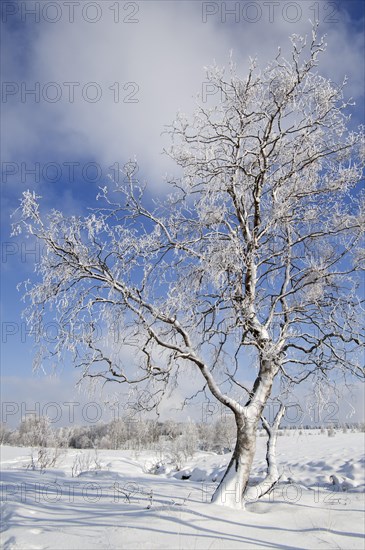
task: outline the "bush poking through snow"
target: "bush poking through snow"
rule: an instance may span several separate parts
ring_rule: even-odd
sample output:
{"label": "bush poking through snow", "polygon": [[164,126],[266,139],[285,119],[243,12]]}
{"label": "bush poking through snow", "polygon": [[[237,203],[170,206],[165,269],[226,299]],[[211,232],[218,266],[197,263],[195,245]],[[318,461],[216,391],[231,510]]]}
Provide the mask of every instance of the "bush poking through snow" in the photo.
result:
{"label": "bush poking through snow", "polygon": [[94,456],[89,452],[86,454],[81,452],[77,454],[74,460],[73,464],[71,468],[72,477],[76,477],[84,472],[93,471],[97,471],[102,469],[97,449],[94,449]]}

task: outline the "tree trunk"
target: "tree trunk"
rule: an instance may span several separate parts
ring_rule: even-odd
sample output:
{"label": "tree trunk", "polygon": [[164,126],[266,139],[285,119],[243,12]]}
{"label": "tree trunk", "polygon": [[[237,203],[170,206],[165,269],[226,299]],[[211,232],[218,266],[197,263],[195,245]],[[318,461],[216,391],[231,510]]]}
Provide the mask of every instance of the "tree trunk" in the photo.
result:
{"label": "tree trunk", "polygon": [[274,377],[277,371],[277,367],[271,362],[266,360],[262,362],[259,374],[254,384],[252,396],[246,405],[239,411],[235,411],[235,415],[237,430],[237,438],[235,448],[226,471],[221,481],[212,497],[212,503],[234,508],[239,509],[244,508],[249,478],[256,449],[256,441],[258,424],[267,401],[270,395]]}
{"label": "tree trunk", "polygon": [[256,434],[259,417],[256,419],[248,419],[242,414],[236,414],[237,434],[237,438],[235,448],[231,460],[223,477],[212,498],[213,503],[229,507],[240,509],[244,507],[244,495],[249,478],[256,447]]}
{"label": "tree trunk", "polygon": [[264,480],[255,486],[248,487],[245,493],[245,501],[248,502],[257,500],[266,494],[269,493],[280,479],[276,458],[276,444],[278,432],[280,425],[280,423],[285,411],[285,407],[282,403],[275,417],[272,427],[263,416],[262,418],[263,426],[268,435],[266,458],[267,466],[267,474]]}

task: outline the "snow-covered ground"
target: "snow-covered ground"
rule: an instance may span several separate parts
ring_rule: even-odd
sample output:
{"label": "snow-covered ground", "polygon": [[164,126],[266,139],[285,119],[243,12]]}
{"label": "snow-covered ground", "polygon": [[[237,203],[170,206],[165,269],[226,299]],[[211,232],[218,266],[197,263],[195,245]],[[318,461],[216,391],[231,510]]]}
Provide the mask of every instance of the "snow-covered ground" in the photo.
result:
{"label": "snow-covered ground", "polygon": [[[333,438],[314,430],[291,433],[278,439],[278,460],[283,475],[282,480],[271,495],[257,502],[246,503],[246,510],[239,511],[209,504],[210,497],[230,455],[196,454],[178,474],[161,465],[158,476],[146,472],[160,457],[157,452],[98,450],[97,460],[101,469],[86,471],[95,467],[94,451],[67,450],[59,459],[56,467],[42,471],[29,469],[31,449],[1,446],[1,543],[4,550],[31,549],[170,549],[288,549],[364,548],[364,434],[338,432]],[[265,467],[264,456],[266,438],[259,438],[254,473],[259,478]]]}

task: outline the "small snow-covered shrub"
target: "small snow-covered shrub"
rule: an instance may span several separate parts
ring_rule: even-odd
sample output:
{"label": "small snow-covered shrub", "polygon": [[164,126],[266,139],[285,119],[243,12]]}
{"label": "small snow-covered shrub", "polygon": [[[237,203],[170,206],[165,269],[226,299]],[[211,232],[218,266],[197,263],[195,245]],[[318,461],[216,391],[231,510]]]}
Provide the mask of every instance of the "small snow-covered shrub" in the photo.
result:
{"label": "small snow-covered shrub", "polygon": [[335,431],[333,427],[329,427],[331,428],[328,428],[327,433],[328,437],[334,437],[335,435]]}
{"label": "small snow-covered shrub", "polygon": [[97,449],[94,449],[94,456],[90,452],[86,453],[78,453],[75,458],[73,464],[71,468],[72,477],[78,477],[81,473],[89,471],[94,471],[101,470],[102,468]]}
{"label": "small snow-covered shrub", "polygon": [[30,458],[30,462],[27,466],[28,469],[37,470],[38,468],[41,472],[47,468],[55,467],[57,462],[61,455],[66,452],[58,447],[50,448],[44,447],[40,447],[37,449],[32,449]]}

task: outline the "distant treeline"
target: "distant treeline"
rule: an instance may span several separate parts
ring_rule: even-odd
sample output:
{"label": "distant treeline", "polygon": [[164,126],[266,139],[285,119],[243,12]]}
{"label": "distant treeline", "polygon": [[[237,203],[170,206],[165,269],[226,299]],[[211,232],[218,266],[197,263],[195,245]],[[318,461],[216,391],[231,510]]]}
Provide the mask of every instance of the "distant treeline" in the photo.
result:
{"label": "distant treeline", "polygon": [[[45,417],[29,416],[21,422],[17,429],[9,430],[5,424],[0,425],[0,443],[8,445],[34,447],[55,447],[85,449],[89,448],[110,449],[130,449],[134,450],[147,449],[156,449],[166,446],[170,446],[172,442],[184,449],[190,454],[198,450],[222,453],[232,451],[235,443],[235,425],[232,417],[223,417],[213,422],[206,423],[198,422],[177,422],[170,420],[163,422],[157,420],[128,417],[101,424],[91,424],[82,426],[72,425],[65,427],[57,428]],[[295,426],[285,427],[280,430],[279,435],[291,435],[293,431],[310,430],[320,433],[327,432],[329,436],[334,435],[336,431],[365,431],[365,423],[344,423],[346,424],[317,427],[309,426]],[[260,435],[264,435],[264,431],[260,429]]]}

